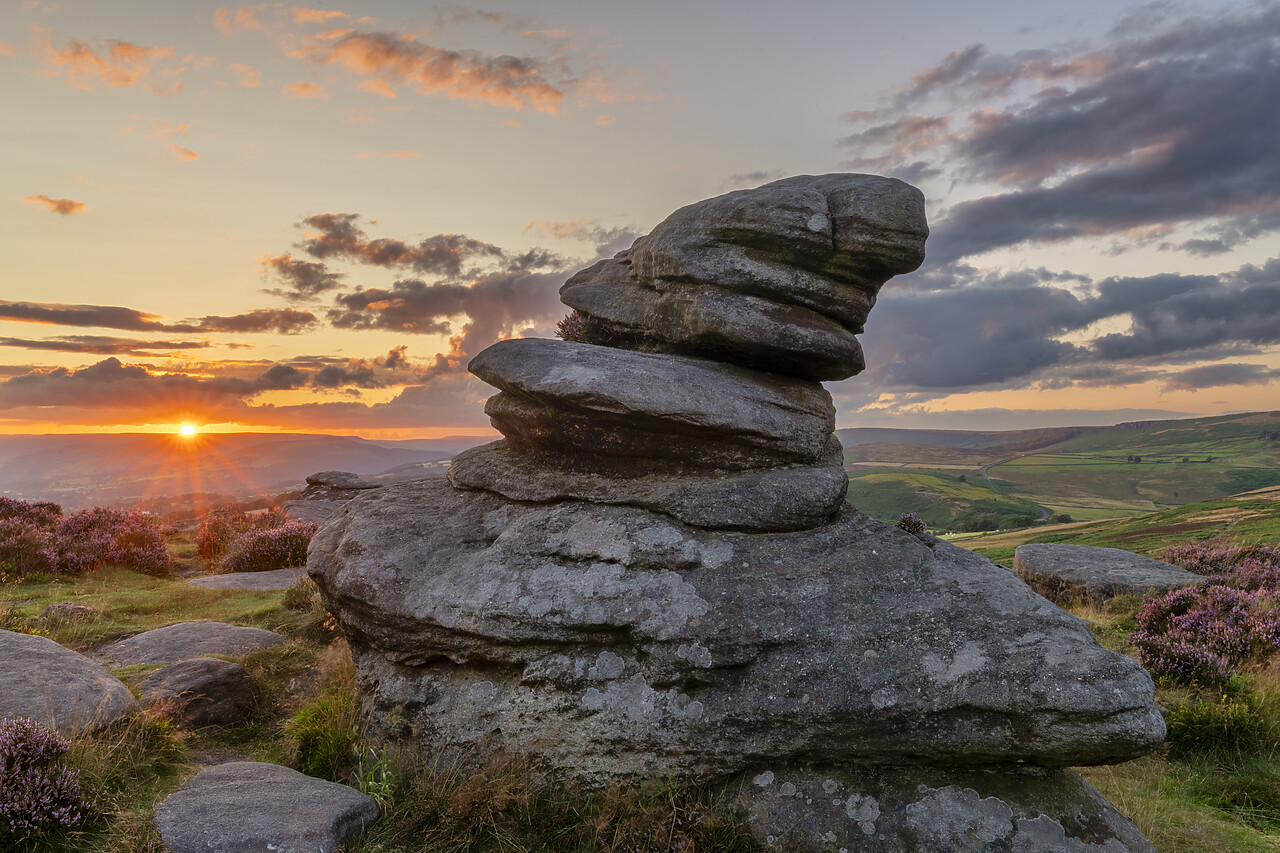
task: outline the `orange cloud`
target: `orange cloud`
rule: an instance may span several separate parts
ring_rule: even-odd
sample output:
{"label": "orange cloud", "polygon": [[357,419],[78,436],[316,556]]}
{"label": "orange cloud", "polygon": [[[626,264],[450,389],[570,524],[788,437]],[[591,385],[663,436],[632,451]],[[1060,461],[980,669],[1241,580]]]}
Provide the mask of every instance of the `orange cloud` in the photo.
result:
{"label": "orange cloud", "polygon": [[[42,48],[45,63],[54,74],[65,72],[68,82],[77,88],[92,90],[94,81],[109,87],[130,87],[142,84],[155,91],[174,92],[181,88],[181,80],[176,80],[162,88],[147,80],[157,61],[173,57],[176,51],[171,47],[147,47],[116,40],[107,41],[105,49],[98,51],[83,41],[74,38],[62,49],[56,49],[45,33]],[[164,71],[165,76],[181,75],[181,68]],[[37,34],[43,34],[44,30],[37,30]]]}
{"label": "orange cloud", "polygon": [[350,19],[350,14],[334,10],[325,10],[313,9],[305,7],[296,6],[291,8],[291,13],[295,23],[304,24],[326,24],[334,20],[343,19]]}
{"label": "orange cloud", "polygon": [[84,212],[88,208],[86,203],[71,199],[52,198],[44,194],[25,197],[24,201],[43,206],[51,212],[65,216]]}
{"label": "orange cloud", "polygon": [[229,67],[240,76],[239,84],[246,88],[258,88],[261,84],[261,77],[260,72],[256,71],[250,66],[237,63],[232,63]]}
{"label": "orange cloud", "polygon": [[148,126],[148,136],[152,138],[167,139],[177,134],[184,134],[190,130],[190,126],[188,123],[174,124],[170,121],[166,119],[157,119],[150,122]]}
{"label": "orange cloud", "polygon": [[199,158],[198,153],[192,150],[176,144],[169,144],[169,149],[175,153],[179,158],[188,161],[193,161]]}
{"label": "orange cloud", "polygon": [[290,97],[304,99],[327,99],[328,95],[324,88],[316,84],[310,83],[296,83],[286,85],[281,90]]}
{"label": "orange cloud", "polygon": [[356,85],[358,89],[387,98],[392,99],[397,98],[397,93],[389,84],[382,80],[366,80]]}
{"label": "orange cloud", "polygon": [[313,39],[305,41],[303,46],[290,52],[291,56],[315,63],[339,65],[354,73],[387,82],[411,85],[422,95],[444,95],[453,99],[471,100],[512,109],[532,108],[549,113],[558,113],[565,96],[564,90],[548,80],[539,61],[507,55],[488,57],[469,51],[446,50],[423,43],[414,38],[386,33],[351,32],[330,43]]}
{"label": "orange cloud", "polygon": [[592,123],[597,127],[608,127],[614,125],[617,120],[615,115],[602,114],[595,119]]}
{"label": "orange cloud", "polygon": [[265,30],[259,18],[266,7],[265,3],[253,6],[245,5],[233,12],[228,7],[220,7],[214,11],[214,25],[225,35],[230,35],[238,31]]}

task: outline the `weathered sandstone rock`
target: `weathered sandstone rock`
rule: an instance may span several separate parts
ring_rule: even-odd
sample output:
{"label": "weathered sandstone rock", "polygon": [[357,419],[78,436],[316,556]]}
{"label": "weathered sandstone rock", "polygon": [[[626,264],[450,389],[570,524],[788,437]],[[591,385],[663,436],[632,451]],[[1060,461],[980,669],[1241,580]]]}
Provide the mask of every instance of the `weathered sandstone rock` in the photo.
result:
{"label": "weathered sandstone rock", "polygon": [[1150,591],[1164,592],[1201,582],[1203,577],[1168,563],[1120,549],[1081,545],[1045,543],[1020,545],[1015,551],[1013,570],[1036,591],[1053,601],[1065,604],[1077,602],[1103,602],[1118,595],[1141,594]]}
{"label": "weathered sandstone rock", "polygon": [[257,762],[234,762],[206,768],[179,790],[156,806],[154,820],[165,846],[174,853],[336,853],[344,842],[355,838],[380,817],[376,801],[352,788],[310,777],[285,767]]}
{"label": "weathered sandstone rock", "polygon": [[853,330],[808,308],[780,303],[750,295],[734,294],[717,287],[681,282],[664,283],[661,289],[641,288],[602,269],[603,262],[574,276],[561,288],[561,302],[614,328],[617,344],[718,360],[756,369],[814,380],[840,380],[861,372],[866,367],[862,350]]}
{"label": "weathered sandstone rock", "polygon": [[472,359],[468,370],[506,393],[493,397],[486,408],[496,427],[514,443],[527,447],[611,456],[663,458],[697,462],[704,467],[740,468],[815,461],[824,451],[834,429],[834,407],[827,391],[819,383],[761,373],[724,364],[667,355],[647,354],[585,344],[538,339],[512,339],[491,346]]}
{"label": "weathered sandstone rock", "polygon": [[167,664],[211,654],[238,656],[286,642],[282,636],[267,630],[212,621],[190,621],[167,626],[138,634],[112,644],[100,650],[98,654],[112,665],[121,667],[137,664]]}
{"label": "weathered sandstone rock", "polygon": [[66,735],[97,730],[141,709],[129,689],[101,666],[45,637],[0,630],[0,717],[30,717]]}
{"label": "weathered sandstone rock", "polygon": [[237,664],[216,658],[200,657],[169,665],[146,676],[137,684],[143,703],[148,707],[162,706],[180,724],[191,728],[233,724],[248,714],[256,704],[256,686],[247,671]]}
{"label": "weathered sandstone rock", "polygon": [[561,290],[561,301],[615,329],[619,345],[661,348],[814,379],[843,379],[863,369],[862,352],[853,335],[859,332],[882,284],[894,275],[914,270],[922,261],[927,228],[922,194],[899,180],[866,175],[799,176],[703,201],[676,211],[627,251],[574,275]]}
{"label": "weathered sandstone rock", "polygon": [[575,502],[549,506],[516,505],[484,492],[460,492],[441,481],[423,481],[370,492],[316,535],[308,567],[352,643],[364,692],[378,721],[402,720],[430,748],[474,752],[500,747],[541,756],[566,774],[597,780],[647,774],[715,777],[773,760],[865,763],[977,765],[1015,761],[1050,766],[1116,762],[1144,754],[1163,741],[1164,729],[1149,677],[1134,660],[1100,649],[1083,623],[1040,598],[986,559],[943,543],[930,548],[915,537],[847,510],[832,523],[798,534],[701,532],[643,510]]}
{"label": "weathered sandstone rock", "polygon": [[828,456],[815,465],[796,465],[738,471],[718,471],[638,460],[596,458],[550,452],[521,452],[504,440],[468,450],[454,458],[448,477],[456,487],[487,490],[517,501],[546,502],[574,499],[603,504],[639,507],[662,513],[691,526],[718,529],[777,531],[808,529],[831,519],[843,506],[848,484],[838,440],[831,438]]}
{"label": "weathered sandstone rock", "polygon": [[1149,841],[1095,789],[1070,770],[1032,768],[971,770],[913,767],[792,767],[772,765],[748,772],[728,786],[731,803],[766,849],[800,853],[827,853],[843,849],[849,853],[954,853],[961,850],[985,853],[1156,853]]}

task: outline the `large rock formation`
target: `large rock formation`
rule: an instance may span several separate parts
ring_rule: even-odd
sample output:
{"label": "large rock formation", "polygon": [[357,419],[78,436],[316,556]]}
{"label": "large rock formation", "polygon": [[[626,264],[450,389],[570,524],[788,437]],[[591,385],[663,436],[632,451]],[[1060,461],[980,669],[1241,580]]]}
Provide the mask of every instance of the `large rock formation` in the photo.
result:
{"label": "large rock formation", "polygon": [[388,737],[413,737],[432,753],[479,758],[496,749],[537,755],[560,774],[594,784],[631,776],[720,779],[760,841],[781,850],[950,850],[947,839],[964,838],[970,850],[1150,850],[1134,827],[1065,766],[1122,761],[1153,750],[1165,735],[1150,679],[1135,661],[1100,649],[1083,623],[1036,595],[1013,574],[965,550],[874,522],[848,506],[831,402],[818,380],[850,376],[862,367],[856,335],[884,280],[920,265],[926,229],[920,192],[898,181],[866,175],[793,178],[684,207],[623,254],[572,277],[561,293],[608,345],[532,340],[504,341],[472,359],[471,371],[501,390],[486,409],[506,438],[455,457],[449,478],[396,485],[361,495],[316,535],[307,565],[350,640],[370,721]]}

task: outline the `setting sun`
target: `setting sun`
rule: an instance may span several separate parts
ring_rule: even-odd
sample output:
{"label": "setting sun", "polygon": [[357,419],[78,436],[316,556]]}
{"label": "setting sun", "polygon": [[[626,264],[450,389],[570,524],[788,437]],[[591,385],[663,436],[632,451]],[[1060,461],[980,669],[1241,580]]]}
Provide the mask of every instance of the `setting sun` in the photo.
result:
{"label": "setting sun", "polygon": [[179,432],[183,437],[190,437],[195,435],[197,431],[195,427],[189,424],[185,424],[180,427]]}

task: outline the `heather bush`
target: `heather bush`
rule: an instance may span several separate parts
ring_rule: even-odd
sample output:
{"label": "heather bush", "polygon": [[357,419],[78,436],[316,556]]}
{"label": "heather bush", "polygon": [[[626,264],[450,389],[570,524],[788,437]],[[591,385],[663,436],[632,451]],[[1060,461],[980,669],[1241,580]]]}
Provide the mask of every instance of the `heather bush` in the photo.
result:
{"label": "heather bush", "polygon": [[0,519],[0,574],[9,575],[20,578],[39,573],[46,574],[51,573],[57,568],[58,556],[56,545],[50,530],[22,517],[14,516]]}
{"label": "heather bush", "polygon": [[0,496],[0,521],[15,519],[31,523],[42,528],[51,528],[57,524],[62,514],[62,509],[58,504],[49,502],[29,502]]}
{"label": "heather bush", "polygon": [[56,529],[59,568],[62,572],[76,575],[88,573],[107,563],[119,564],[149,575],[163,576],[168,574],[171,562],[158,522],[153,516],[138,512],[127,512],[102,506],[74,513],[63,519]]}
{"label": "heather bush", "polygon": [[1208,583],[1198,586],[1185,588],[1145,599],[1137,618],[1138,630],[1129,636],[1144,666],[1154,675],[1176,683],[1211,686],[1225,683],[1237,666],[1248,660],[1264,658],[1280,647],[1280,612],[1275,599],[1267,592],[1244,590]]}
{"label": "heather bush", "polygon": [[73,829],[87,820],[89,805],[82,799],[78,774],[63,765],[61,759],[70,747],[69,742],[36,721],[25,718],[0,718],[0,842],[6,842],[4,849],[50,831]]}
{"label": "heather bush", "polygon": [[250,515],[237,508],[227,507],[212,511],[203,518],[197,529],[197,549],[200,557],[208,566],[217,562],[239,538],[250,531],[278,527],[286,523],[287,517],[276,508],[256,515]]}
{"label": "heather bush", "polygon": [[308,545],[318,526],[313,523],[293,521],[274,527],[251,529],[232,542],[216,564],[216,572],[223,573],[267,571],[305,565]]}

